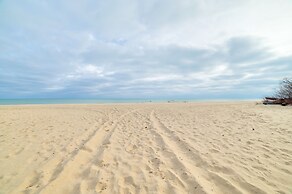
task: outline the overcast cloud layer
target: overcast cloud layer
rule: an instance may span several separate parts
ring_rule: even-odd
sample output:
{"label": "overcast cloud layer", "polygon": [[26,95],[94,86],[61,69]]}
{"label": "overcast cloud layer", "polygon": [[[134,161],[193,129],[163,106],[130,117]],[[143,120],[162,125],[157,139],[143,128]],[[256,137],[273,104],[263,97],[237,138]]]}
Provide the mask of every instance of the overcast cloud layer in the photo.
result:
{"label": "overcast cloud layer", "polygon": [[247,99],[260,98],[273,92],[282,77],[292,77],[292,0],[287,0],[224,0],[220,1],[214,0],[108,0],[101,1],[89,0],[80,1],[74,0],[69,1],[59,0],[31,0],[25,1],[1,0],[0,5],[0,98],[22,98],[41,97],[64,98],[205,98]]}

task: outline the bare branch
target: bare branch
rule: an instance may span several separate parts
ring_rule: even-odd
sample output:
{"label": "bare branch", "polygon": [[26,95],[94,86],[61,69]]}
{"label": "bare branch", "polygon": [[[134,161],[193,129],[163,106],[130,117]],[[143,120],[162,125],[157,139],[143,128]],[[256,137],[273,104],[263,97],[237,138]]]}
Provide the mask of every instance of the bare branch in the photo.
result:
{"label": "bare branch", "polygon": [[292,78],[285,78],[281,81],[280,86],[280,88],[276,92],[275,97],[285,99],[291,99],[292,97]]}

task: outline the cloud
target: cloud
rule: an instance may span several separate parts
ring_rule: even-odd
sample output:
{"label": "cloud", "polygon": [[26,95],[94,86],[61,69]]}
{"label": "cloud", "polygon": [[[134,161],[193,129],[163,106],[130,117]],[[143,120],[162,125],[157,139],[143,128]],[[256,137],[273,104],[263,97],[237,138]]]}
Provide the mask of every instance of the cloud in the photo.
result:
{"label": "cloud", "polygon": [[102,67],[99,67],[92,64],[83,64],[85,65],[78,66],[74,72],[70,73],[69,74],[65,76],[65,78],[70,79],[74,79],[91,78],[102,78],[107,75],[113,74],[115,73],[111,72],[105,73]]}
{"label": "cloud", "polygon": [[219,3],[213,0],[180,1],[176,0],[167,1],[163,0],[138,1],[132,0],[120,1],[116,0],[102,1],[42,1],[16,2],[4,0],[0,2],[0,98],[35,97],[85,97],[148,98],[178,97],[199,98],[257,98],[272,92],[272,88],[277,86],[279,80],[292,74],[291,38],[292,28],[291,22],[292,16],[290,9],[292,5],[290,1],[283,0],[281,4],[276,4],[271,1],[223,1]]}

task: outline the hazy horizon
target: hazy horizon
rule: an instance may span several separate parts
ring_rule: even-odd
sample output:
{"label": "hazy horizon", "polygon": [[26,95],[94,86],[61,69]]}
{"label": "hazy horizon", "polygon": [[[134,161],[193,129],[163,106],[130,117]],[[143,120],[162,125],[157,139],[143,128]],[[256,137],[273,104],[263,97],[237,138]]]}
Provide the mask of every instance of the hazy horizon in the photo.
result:
{"label": "hazy horizon", "polygon": [[41,98],[56,99],[200,99],[259,99],[273,94],[282,78],[292,76],[292,1],[286,0],[277,1],[267,0],[238,0],[234,1],[194,0],[159,0],[142,1],[134,0],[119,1],[115,0],[103,1],[41,1],[33,0],[25,2],[2,0],[0,4],[0,99],[37,99]]}

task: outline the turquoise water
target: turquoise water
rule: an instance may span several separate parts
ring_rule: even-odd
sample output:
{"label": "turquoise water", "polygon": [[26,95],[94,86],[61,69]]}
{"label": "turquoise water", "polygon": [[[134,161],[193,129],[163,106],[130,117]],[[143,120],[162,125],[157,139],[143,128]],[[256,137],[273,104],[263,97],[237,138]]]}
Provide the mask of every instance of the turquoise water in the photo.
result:
{"label": "turquoise water", "polygon": [[[133,103],[150,102],[150,100],[132,99],[112,99],[108,100],[94,99],[0,99],[0,105],[12,105],[31,104],[91,104],[118,103]],[[168,100],[153,100],[156,102],[161,102],[166,101]]]}
{"label": "turquoise water", "polygon": [[[186,102],[184,101],[193,102],[202,102],[207,101],[205,102],[214,101],[238,101],[235,99],[219,99],[215,100],[207,99],[178,99],[174,100],[164,99],[153,99],[149,100],[143,99],[0,99],[0,105],[16,105],[37,104],[95,104],[116,103],[133,103],[154,102],[169,102],[167,101],[174,102]],[[252,99],[246,100],[246,99],[243,101],[257,101],[260,99]]]}

